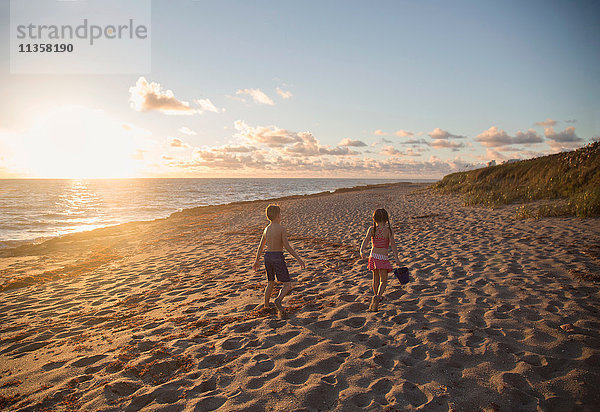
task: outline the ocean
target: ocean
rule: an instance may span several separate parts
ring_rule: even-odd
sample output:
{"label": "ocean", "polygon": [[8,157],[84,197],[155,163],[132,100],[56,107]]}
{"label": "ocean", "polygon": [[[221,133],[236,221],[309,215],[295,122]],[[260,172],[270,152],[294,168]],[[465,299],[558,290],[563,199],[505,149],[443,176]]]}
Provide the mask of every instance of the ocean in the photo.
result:
{"label": "ocean", "polygon": [[231,202],[275,198],[291,195],[309,194],[363,185],[404,181],[417,182],[432,182],[426,179],[300,179],[283,178],[277,179],[225,178],[158,179],[99,179],[81,180],[59,179],[0,179],[0,248],[13,246],[20,243],[36,241],[65,234],[133,221],[148,220],[167,217],[174,212],[198,206],[223,204]]}

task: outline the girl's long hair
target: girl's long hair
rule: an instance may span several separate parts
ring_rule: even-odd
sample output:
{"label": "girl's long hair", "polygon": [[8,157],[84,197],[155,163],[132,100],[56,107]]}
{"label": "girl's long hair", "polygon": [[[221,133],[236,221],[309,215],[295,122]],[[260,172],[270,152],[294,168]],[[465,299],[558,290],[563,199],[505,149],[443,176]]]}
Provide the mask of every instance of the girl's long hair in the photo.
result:
{"label": "girl's long hair", "polygon": [[392,229],[388,214],[386,210],[382,208],[375,210],[373,214],[373,230],[372,235],[373,239],[375,237],[376,225],[377,222],[381,223],[386,222],[387,222],[388,226],[389,226],[390,234],[392,234]]}

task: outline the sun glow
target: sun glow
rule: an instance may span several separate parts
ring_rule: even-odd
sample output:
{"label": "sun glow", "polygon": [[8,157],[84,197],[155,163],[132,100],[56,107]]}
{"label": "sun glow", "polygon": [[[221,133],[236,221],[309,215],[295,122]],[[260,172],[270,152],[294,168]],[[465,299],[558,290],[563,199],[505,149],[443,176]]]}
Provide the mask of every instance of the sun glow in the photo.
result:
{"label": "sun glow", "polygon": [[109,116],[103,111],[76,105],[69,105],[56,108],[38,114],[27,132],[18,136],[14,149],[16,167],[32,177],[51,178],[121,178],[138,176],[145,164],[139,150],[149,132],[124,125]]}

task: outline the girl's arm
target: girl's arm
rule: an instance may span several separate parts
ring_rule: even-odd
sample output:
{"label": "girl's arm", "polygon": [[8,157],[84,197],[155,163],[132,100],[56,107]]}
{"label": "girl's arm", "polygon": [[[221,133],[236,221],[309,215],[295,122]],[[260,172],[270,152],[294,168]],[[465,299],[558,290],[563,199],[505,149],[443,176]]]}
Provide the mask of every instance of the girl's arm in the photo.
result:
{"label": "girl's arm", "polygon": [[401,267],[400,259],[399,261],[397,247],[394,239],[392,231],[388,229],[389,231],[390,241],[394,258],[399,267],[400,265]]}
{"label": "girl's arm", "polygon": [[260,265],[260,256],[261,256],[266,243],[265,232],[263,232],[259,245],[256,256],[256,258],[253,265],[253,269],[254,271],[258,271],[259,263]]}
{"label": "girl's arm", "polygon": [[287,236],[286,230],[283,226],[282,229],[282,241],[283,245],[288,252],[297,260],[303,270],[305,268],[305,264],[304,262],[295,251],[291,245],[290,246]]}
{"label": "girl's arm", "polygon": [[365,246],[370,238],[371,238],[373,228],[374,227],[370,226],[361,244],[360,249],[360,254],[362,258],[365,258],[364,254],[365,250],[364,251]]}

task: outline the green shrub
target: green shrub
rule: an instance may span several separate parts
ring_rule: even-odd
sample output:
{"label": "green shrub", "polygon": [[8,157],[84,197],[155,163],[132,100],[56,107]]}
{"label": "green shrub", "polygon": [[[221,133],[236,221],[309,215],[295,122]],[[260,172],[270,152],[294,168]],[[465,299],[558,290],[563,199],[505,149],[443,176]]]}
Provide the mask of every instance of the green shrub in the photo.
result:
{"label": "green shrub", "polygon": [[533,202],[538,200],[559,199],[568,200],[558,204],[541,206],[537,211],[522,209],[517,210],[517,216],[557,216],[574,215],[582,217],[596,216],[600,215],[600,142],[595,142],[574,151],[567,152],[464,172],[449,174],[434,185],[433,189],[443,193],[461,193],[467,205],[484,205],[493,208],[504,204]]}

